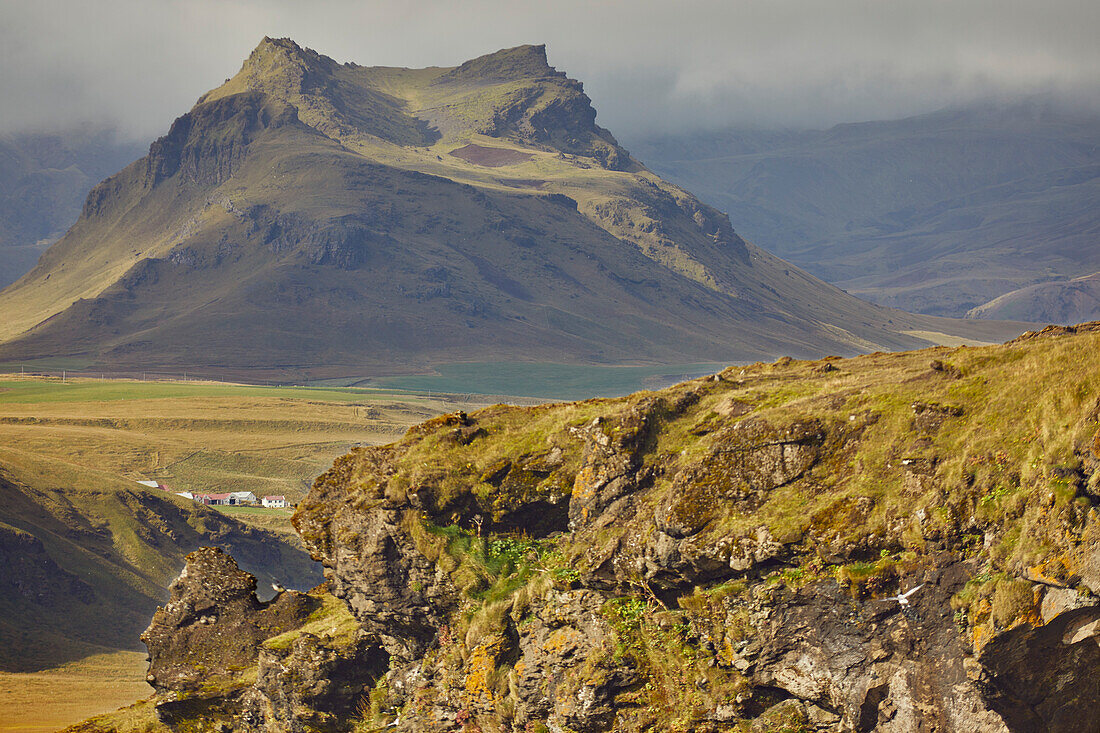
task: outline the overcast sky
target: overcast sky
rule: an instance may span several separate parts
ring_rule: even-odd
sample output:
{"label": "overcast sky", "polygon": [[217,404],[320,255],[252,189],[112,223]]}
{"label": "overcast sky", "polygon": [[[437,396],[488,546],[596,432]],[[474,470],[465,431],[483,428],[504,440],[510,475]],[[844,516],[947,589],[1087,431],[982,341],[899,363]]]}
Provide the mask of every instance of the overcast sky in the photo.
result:
{"label": "overcast sky", "polygon": [[1100,1],[1086,0],[549,0],[538,2],[474,0],[0,0],[0,130],[52,128],[85,121],[117,123],[129,134],[148,140],[160,134],[204,92],[233,74],[263,35],[286,36],[337,59],[366,65],[451,66],[483,53],[523,43],[547,43],[550,64],[583,81],[599,112],[598,122],[618,133],[632,135],[676,129],[746,124],[820,127],[842,121],[892,118],[986,97],[1041,93],[1092,105],[1100,102]]}

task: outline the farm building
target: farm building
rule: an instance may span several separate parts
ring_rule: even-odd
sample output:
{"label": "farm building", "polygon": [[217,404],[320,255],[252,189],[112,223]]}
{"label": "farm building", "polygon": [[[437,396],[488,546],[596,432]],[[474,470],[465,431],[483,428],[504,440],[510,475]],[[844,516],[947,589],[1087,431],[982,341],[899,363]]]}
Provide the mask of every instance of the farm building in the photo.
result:
{"label": "farm building", "polygon": [[280,495],[276,496],[264,496],[262,499],[262,506],[270,508],[285,508],[287,504],[285,496]]}
{"label": "farm building", "polygon": [[234,505],[249,504],[256,504],[258,500],[254,493],[247,491],[238,491],[236,492],[230,492],[229,496],[231,500],[229,503]]}

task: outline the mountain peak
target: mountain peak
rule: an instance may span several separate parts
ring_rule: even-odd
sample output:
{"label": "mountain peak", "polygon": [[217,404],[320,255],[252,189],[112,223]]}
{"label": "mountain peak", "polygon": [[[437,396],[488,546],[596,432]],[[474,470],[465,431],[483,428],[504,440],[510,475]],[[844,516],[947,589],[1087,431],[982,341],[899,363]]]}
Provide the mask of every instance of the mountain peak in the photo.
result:
{"label": "mountain peak", "polygon": [[265,35],[254,50],[253,54],[267,47],[287,49],[289,51],[301,52],[304,50],[298,44],[289,37],[279,38],[273,38]]}
{"label": "mountain peak", "polygon": [[284,75],[290,70],[294,70],[297,75],[310,72],[331,72],[339,65],[334,60],[311,49],[299,45],[290,38],[273,38],[265,36],[251,53],[242,66],[241,71],[247,73],[251,76],[268,77],[274,75]]}
{"label": "mountain peak", "polygon": [[545,44],[537,45],[522,45],[497,51],[467,61],[441,77],[440,81],[464,81],[468,80],[495,81],[523,80],[550,77],[566,78],[565,73],[556,70],[548,64]]}
{"label": "mountain peak", "polygon": [[866,305],[743,243],[724,216],[646,170],[601,127],[580,83],[547,65],[544,45],[517,46],[477,58],[455,68],[422,70],[344,65],[287,39],[264,38],[233,78],[204,96],[142,159],[92,192],[82,220],[41,258],[38,267],[0,296],[0,361],[76,355],[116,365],[216,364],[215,369],[297,368],[410,370],[427,364],[463,361],[664,362],[739,360],[921,345],[924,341],[895,329],[926,330],[922,323]]}

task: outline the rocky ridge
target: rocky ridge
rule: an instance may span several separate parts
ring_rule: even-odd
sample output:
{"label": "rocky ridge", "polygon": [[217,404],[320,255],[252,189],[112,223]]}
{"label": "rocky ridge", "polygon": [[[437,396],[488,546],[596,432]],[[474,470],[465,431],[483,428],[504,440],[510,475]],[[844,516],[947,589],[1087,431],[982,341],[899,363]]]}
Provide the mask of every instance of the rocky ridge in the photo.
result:
{"label": "rocky ridge", "polygon": [[[950,731],[1076,731],[1096,728],[1100,686],[1100,385],[1096,378],[1097,324],[1033,334],[1002,346],[754,365],[629,398],[446,415],[415,427],[395,445],[355,450],[318,479],[294,520],[303,540],[325,567],[326,589],[277,604],[329,604],[346,616],[348,630],[328,637],[356,640],[372,662],[338,669],[342,646],[308,631],[286,631],[279,645],[294,653],[265,661],[272,640],[259,642],[255,683],[206,695],[204,715],[171,720],[176,729],[414,731]],[[209,632],[165,620],[215,614],[221,623],[258,625],[269,611],[248,597],[250,583],[218,555],[222,570],[193,571],[209,556],[198,555],[148,632],[160,715],[183,687],[158,671],[167,651]],[[291,682],[318,670],[346,695],[308,697]],[[229,591],[202,612],[196,573]],[[275,713],[275,700],[298,699],[288,713]],[[119,730],[105,719],[79,730]]]}

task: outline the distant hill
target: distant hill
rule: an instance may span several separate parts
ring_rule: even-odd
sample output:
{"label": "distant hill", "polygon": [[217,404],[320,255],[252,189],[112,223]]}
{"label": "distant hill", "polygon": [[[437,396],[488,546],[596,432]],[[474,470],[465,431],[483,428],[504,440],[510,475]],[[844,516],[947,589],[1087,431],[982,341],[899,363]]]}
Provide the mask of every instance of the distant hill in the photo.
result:
{"label": "distant hill", "polygon": [[1019,329],[916,318],[859,301],[740,239],[725,216],[649,171],[600,126],[581,84],[549,66],[542,46],[509,48],[451,68],[405,69],[341,64],[286,39],[264,39],[233,78],[207,94],[136,162],[93,189],[76,224],[24,278],[0,294],[0,362],[66,355],[107,367],[181,366],[236,373],[260,368],[295,373],[315,367],[355,374],[422,370],[437,363],[513,361],[588,363],[726,361],[923,346],[943,332],[979,339],[1004,338]]}
{"label": "distant hill", "polygon": [[82,204],[93,185],[143,154],[140,144],[120,139],[110,130],[82,128],[49,133],[0,134],[0,288],[13,282],[31,269],[44,249],[62,236],[80,213]]}
{"label": "distant hill", "polygon": [[973,318],[1008,319],[1028,319],[1060,324],[1080,322],[1088,318],[1095,318],[1100,312],[1100,272],[1083,277],[1038,284],[1018,289],[1000,296],[968,312],[967,316]]}
{"label": "distant hill", "polygon": [[[631,141],[631,147],[656,170],[729,214],[745,237],[832,283],[875,302],[927,314],[958,316],[1012,290],[1050,280],[1080,277],[1100,269],[1100,117],[1067,112],[1034,101],[1009,105],[988,105],[897,120],[843,125],[820,131],[730,131],[694,133]],[[1045,321],[1048,310],[1013,309],[1014,318]],[[1100,317],[1100,310],[1070,316],[1068,322]],[[974,312],[993,315],[993,308]]]}

